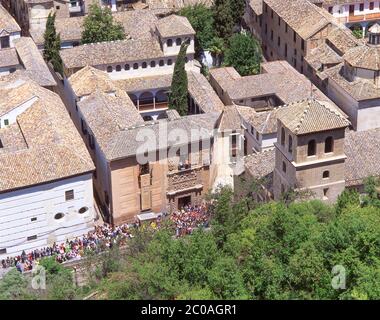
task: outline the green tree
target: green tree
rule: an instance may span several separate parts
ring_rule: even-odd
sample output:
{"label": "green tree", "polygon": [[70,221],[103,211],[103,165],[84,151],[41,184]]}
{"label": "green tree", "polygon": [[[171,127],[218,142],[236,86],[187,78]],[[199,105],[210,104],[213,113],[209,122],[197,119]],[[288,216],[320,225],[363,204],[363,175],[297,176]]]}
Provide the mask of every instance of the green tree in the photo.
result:
{"label": "green tree", "polygon": [[254,38],[249,35],[243,34],[235,34],[229,39],[229,43],[228,47],[225,52],[224,59],[224,66],[232,66],[238,71],[240,75],[244,76],[249,75],[256,74],[260,72],[260,64],[262,60],[262,55],[260,46],[258,42]]}
{"label": "green tree", "polygon": [[213,58],[213,65],[219,67],[221,65],[225,48],[224,40],[223,39],[218,37],[215,37],[210,41],[209,46],[207,49],[211,54]]}
{"label": "green tree", "polygon": [[0,281],[0,300],[23,300],[36,298],[28,289],[29,284],[27,279],[18,271],[14,268],[7,273]]}
{"label": "green tree", "polygon": [[213,6],[214,18],[215,22],[214,26],[218,37],[222,38],[226,41],[233,33],[234,21],[234,15],[231,8],[230,4],[230,0],[215,0]]}
{"label": "green tree", "polygon": [[338,197],[336,204],[336,212],[337,214],[341,214],[343,210],[351,206],[354,206],[359,207],[360,205],[360,197],[359,193],[354,190],[345,189]]}
{"label": "green tree", "polygon": [[188,81],[187,74],[185,68],[186,50],[187,52],[188,44],[185,42],[183,42],[180,49],[175,65],[172,80],[171,87],[171,91],[169,97],[169,108],[177,110],[178,114],[182,116],[187,115],[188,109]]}
{"label": "green tree", "polygon": [[240,23],[240,21],[242,18],[244,14],[246,2],[246,0],[229,0],[229,4],[231,9],[231,11],[233,14],[234,21],[236,24]]}
{"label": "green tree", "polygon": [[63,73],[63,64],[59,53],[61,46],[61,41],[60,34],[56,34],[55,22],[56,14],[49,13],[48,19],[47,20],[46,27],[44,35],[44,57],[47,62],[51,62],[55,71],[58,72],[62,75]]}
{"label": "green tree", "polygon": [[195,41],[195,45],[196,57],[199,57],[202,51],[209,47],[212,40],[215,36],[214,22],[214,18],[212,10],[208,8],[203,4],[194,4],[196,5],[184,7],[179,13],[181,15],[187,17],[194,30],[196,31]]}
{"label": "green tree", "polygon": [[380,191],[380,181],[378,178],[372,177],[368,177],[364,182],[364,190],[366,194],[366,195],[363,199],[363,205],[368,206],[368,205],[373,206],[380,208],[380,195],[379,197]]}
{"label": "green tree", "polygon": [[120,23],[114,22],[111,10],[108,7],[102,8],[97,4],[92,4],[89,10],[89,14],[85,17],[83,26],[82,39],[83,44],[100,42],[109,41],[121,40],[125,39],[125,35],[123,27]]}

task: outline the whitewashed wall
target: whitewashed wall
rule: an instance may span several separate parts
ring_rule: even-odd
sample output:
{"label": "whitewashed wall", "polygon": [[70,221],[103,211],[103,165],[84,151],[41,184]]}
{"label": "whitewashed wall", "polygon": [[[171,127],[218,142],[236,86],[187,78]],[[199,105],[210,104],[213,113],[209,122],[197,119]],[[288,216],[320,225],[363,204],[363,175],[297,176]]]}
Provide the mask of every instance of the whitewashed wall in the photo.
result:
{"label": "whitewashed wall", "polygon": [[[70,178],[51,183],[44,184],[10,192],[0,193],[0,250],[5,249],[8,251],[4,254],[0,254],[0,259],[10,256],[20,254],[22,250],[29,251],[41,247],[51,245],[55,242],[64,242],[64,241],[86,233],[93,228],[95,215],[94,211],[92,179],[92,173]],[[74,200],[65,201],[65,191],[74,190]],[[58,220],[53,217],[60,212],[64,213],[64,217]],[[79,208],[88,207],[87,213],[79,214]],[[37,235],[37,239],[28,241],[27,237]]]}
{"label": "whitewashed wall", "polygon": [[10,125],[16,122],[16,120],[17,116],[18,116],[24,112],[38,100],[38,97],[33,97],[33,98],[20,105],[15,108],[4,114],[0,115],[0,128],[3,128],[5,125],[4,121],[7,120],[9,121],[9,125]]}

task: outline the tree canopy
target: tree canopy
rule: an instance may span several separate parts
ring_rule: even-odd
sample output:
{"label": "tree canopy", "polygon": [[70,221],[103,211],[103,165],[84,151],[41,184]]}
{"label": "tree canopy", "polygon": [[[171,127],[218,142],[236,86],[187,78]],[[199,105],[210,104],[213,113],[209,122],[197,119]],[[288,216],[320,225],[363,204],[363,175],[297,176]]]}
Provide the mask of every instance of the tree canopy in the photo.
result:
{"label": "tree canopy", "polygon": [[53,16],[50,12],[46,24],[46,28],[44,34],[44,57],[47,62],[51,62],[55,71],[59,72],[62,76],[63,72],[63,66],[61,58],[59,52],[61,47],[61,43],[60,34],[56,33],[55,23],[56,15],[54,12]]}
{"label": "tree canopy", "polygon": [[100,42],[109,41],[121,40],[125,39],[125,35],[123,26],[119,23],[115,22],[114,21],[110,8],[105,7],[103,8],[96,4],[91,4],[88,15],[85,17],[83,26],[82,39],[83,44]]}
{"label": "tree canopy", "polygon": [[257,40],[251,36],[247,34],[235,34],[229,39],[229,43],[224,56],[224,66],[233,66],[239,73],[242,76],[257,74],[260,72],[260,65],[262,58],[262,54],[260,46]]}

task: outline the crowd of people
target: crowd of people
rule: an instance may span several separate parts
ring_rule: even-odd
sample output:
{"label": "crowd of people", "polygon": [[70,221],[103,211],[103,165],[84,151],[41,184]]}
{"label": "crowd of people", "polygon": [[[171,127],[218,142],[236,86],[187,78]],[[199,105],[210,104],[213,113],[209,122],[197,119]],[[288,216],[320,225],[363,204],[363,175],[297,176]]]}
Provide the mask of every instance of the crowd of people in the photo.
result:
{"label": "crowd of people", "polygon": [[62,243],[55,243],[50,247],[45,247],[41,249],[37,249],[25,254],[25,250],[19,256],[11,257],[2,260],[1,263],[2,268],[16,267],[18,271],[22,272],[32,270],[39,260],[45,257],[55,256],[56,261],[60,263],[71,260],[78,259],[84,256],[85,252],[88,251],[100,252],[116,244],[123,245],[126,239],[132,237],[130,229],[136,226],[135,224],[128,224],[112,227],[107,224],[100,226],[96,226],[94,230],[81,237],[76,238]]}
{"label": "crowd of people", "polygon": [[190,205],[186,205],[180,210],[173,212],[170,217],[171,221],[174,223],[176,231],[176,237],[180,237],[187,234],[192,234],[193,230],[202,227],[207,228],[209,223],[209,217],[210,219],[209,213],[205,205],[196,205],[194,206]]}
{"label": "crowd of people", "polygon": [[[86,251],[101,252],[108,248],[112,248],[115,245],[123,245],[127,239],[132,237],[131,229],[140,227],[140,223],[136,222],[132,224],[125,224],[113,227],[106,223],[101,226],[96,226],[94,230],[81,237],[76,238],[62,243],[55,243],[50,247],[46,247],[34,250],[28,253],[24,251],[19,255],[1,260],[1,267],[5,269],[13,267],[16,267],[18,271],[23,272],[31,270],[37,265],[39,260],[45,257],[55,256],[56,261],[61,263],[83,257]],[[209,218],[209,214],[205,205],[194,205],[196,206],[187,205],[180,210],[176,211],[171,214],[169,219],[174,223],[177,238],[187,234],[191,234],[194,229],[202,227],[208,228]],[[149,225],[154,229],[159,229],[161,225],[162,216],[160,216]]]}

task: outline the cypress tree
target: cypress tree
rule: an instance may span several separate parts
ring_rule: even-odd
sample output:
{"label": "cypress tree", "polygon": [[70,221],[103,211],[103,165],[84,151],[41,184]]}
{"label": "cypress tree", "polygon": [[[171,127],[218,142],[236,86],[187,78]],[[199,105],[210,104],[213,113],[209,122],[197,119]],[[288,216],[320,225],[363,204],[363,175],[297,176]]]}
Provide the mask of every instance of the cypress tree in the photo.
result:
{"label": "cypress tree", "polygon": [[188,109],[188,81],[187,74],[185,69],[185,65],[186,53],[188,45],[187,43],[183,42],[181,46],[179,54],[178,54],[174,69],[171,86],[171,92],[169,98],[169,108],[177,110],[180,116],[184,116],[187,115]]}
{"label": "cypress tree", "polygon": [[56,33],[55,22],[56,15],[49,13],[46,25],[46,29],[44,35],[44,57],[47,62],[51,62],[55,71],[59,72],[62,76],[63,72],[63,67],[61,58],[59,53],[61,45],[60,35]]}
{"label": "cypress tree", "polygon": [[226,41],[233,33],[234,21],[234,14],[231,9],[230,0],[215,0],[213,8],[214,13],[215,27],[218,37],[222,38]]}

